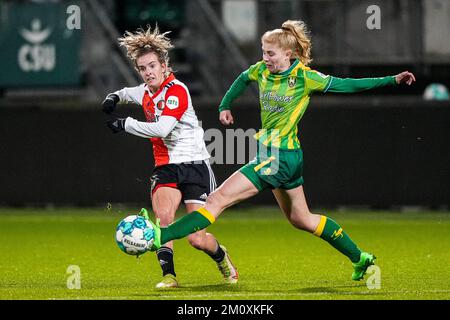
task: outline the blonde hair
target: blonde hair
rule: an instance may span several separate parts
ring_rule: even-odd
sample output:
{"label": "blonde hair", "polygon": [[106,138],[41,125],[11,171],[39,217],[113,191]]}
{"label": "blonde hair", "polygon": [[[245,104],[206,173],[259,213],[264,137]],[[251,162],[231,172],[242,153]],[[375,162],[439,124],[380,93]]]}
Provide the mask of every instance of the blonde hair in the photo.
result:
{"label": "blonde hair", "polygon": [[277,43],[283,50],[292,50],[293,54],[293,57],[298,59],[306,66],[312,61],[311,54],[311,39],[310,34],[305,23],[302,21],[287,20],[282,24],[281,28],[265,32],[261,39],[263,41],[270,43]]}
{"label": "blonde hair", "polygon": [[169,38],[166,36],[170,31],[162,33],[161,34],[157,24],[155,27],[152,31],[151,26],[147,26],[147,30],[140,28],[133,33],[128,31],[125,32],[124,36],[118,39],[120,45],[126,48],[128,57],[132,60],[137,68],[136,60],[140,57],[148,53],[155,53],[160,63],[162,64],[166,64],[167,68],[171,71],[169,67],[169,51],[173,46]]}

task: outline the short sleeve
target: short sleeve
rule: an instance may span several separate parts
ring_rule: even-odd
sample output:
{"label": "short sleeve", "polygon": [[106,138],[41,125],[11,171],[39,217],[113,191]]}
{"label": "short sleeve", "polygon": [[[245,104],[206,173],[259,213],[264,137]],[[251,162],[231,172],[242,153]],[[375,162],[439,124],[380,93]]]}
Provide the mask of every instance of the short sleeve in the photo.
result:
{"label": "short sleeve", "polygon": [[175,117],[179,121],[187,109],[188,107],[188,97],[187,90],[183,86],[179,85],[174,85],[168,89],[165,95],[165,106],[162,115]]}
{"label": "short sleeve", "polygon": [[314,70],[304,70],[305,84],[305,86],[309,93],[316,92],[326,92],[330,83],[331,77],[330,75],[326,75]]}

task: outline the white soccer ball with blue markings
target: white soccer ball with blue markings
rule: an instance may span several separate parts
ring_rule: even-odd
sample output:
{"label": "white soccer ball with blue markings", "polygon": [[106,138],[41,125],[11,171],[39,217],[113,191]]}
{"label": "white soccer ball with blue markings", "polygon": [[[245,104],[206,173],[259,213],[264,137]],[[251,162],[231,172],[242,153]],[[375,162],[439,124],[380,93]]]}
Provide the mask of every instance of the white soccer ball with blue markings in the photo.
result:
{"label": "white soccer ball with blue markings", "polygon": [[120,249],[124,252],[131,255],[140,255],[148,251],[152,247],[154,240],[154,230],[152,226],[148,220],[141,216],[135,215],[131,215],[121,220],[116,229],[116,241]]}
{"label": "white soccer ball with blue markings", "polygon": [[450,95],[449,91],[446,86],[440,83],[430,83],[426,88],[424,92],[423,96],[425,100],[438,100],[442,101],[450,99]]}

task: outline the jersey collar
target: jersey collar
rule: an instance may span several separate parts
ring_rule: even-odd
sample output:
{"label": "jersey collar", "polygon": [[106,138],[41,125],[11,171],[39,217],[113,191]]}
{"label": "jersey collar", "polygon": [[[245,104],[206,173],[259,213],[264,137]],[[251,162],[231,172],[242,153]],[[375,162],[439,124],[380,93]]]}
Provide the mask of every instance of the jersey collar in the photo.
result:
{"label": "jersey collar", "polygon": [[145,84],[145,87],[148,92],[152,97],[153,98],[157,96],[164,88],[167,84],[176,79],[173,73],[170,73],[169,75],[163,82],[160,86],[158,90],[152,95],[151,91],[149,89],[147,84]]}
{"label": "jersey collar", "polygon": [[290,74],[293,69],[298,65],[299,61],[300,60],[296,59],[295,60],[290,67],[286,70],[280,73],[276,73],[275,75],[281,75],[281,76]]}

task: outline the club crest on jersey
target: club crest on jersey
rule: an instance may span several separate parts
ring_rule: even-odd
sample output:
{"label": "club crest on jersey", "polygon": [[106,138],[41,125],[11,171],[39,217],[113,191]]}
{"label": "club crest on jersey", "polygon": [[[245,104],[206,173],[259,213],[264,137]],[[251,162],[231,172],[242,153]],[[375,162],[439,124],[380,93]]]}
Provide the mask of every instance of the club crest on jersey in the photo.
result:
{"label": "club crest on jersey", "polygon": [[297,79],[296,77],[292,76],[290,77],[288,77],[288,84],[290,88],[291,86],[291,88],[295,86]]}
{"label": "club crest on jersey", "polygon": [[163,100],[161,100],[157,102],[156,106],[158,110],[163,110],[165,105],[165,101]]}

